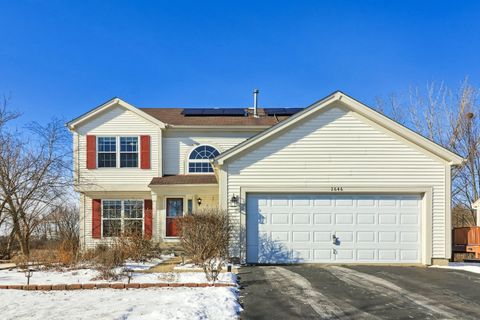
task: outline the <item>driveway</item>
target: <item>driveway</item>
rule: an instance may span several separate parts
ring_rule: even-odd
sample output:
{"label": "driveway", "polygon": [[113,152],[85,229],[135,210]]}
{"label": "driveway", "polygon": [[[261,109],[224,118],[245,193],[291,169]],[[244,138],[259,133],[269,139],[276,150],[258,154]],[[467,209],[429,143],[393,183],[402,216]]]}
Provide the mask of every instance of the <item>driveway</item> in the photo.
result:
{"label": "driveway", "polygon": [[303,266],[257,266],[241,268],[239,273],[241,289],[240,299],[245,311],[241,315],[241,319],[407,319],[480,319],[480,275],[463,271],[417,267],[351,266],[301,265]]}

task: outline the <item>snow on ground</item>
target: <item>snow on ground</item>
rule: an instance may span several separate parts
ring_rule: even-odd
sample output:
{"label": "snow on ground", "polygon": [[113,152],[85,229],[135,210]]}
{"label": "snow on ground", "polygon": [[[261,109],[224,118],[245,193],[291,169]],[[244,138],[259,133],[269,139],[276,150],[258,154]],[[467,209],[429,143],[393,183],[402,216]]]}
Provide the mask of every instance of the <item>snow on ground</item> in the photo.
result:
{"label": "snow on ground", "polygon": [[[193,269],[189,270],[190,272],[147,273],[142,273],[138,271],[144,271],[165,261],[166,261],[174,256],[169,255],[142,263],[132,262],[127,262],[124,267],[134,270],[133,276],[131,282],[140,283],[175,282],[182,283],[206,283],[208,282],[204,273],[201,269],[198,273]],[[34,271],[30,281],[31,284],[72,284],[83,283],[128,282],[127,276],[115,281],[97,280],[98,274],[97,270],[86,268],[72,270],[40,270]],[[21,269],[10,269],[0,270],[0,285],[11,284],[26,284],[26,279],[25,274]],[[236,275],[232,273],[221,273],[217,282],[226,283],[236,283]],[[120,275],[122,267],[116,270]]]}
{"label": "snow on ground", "polygon": [[[203,271],[203,268],[199,266],[192,263],[186,263],[184,264],[180,264],[174,267],[174,270],[177,271]],[[240,269],[241,267],[241,266],[236,264],[231,266],[233,267],[231,268]],[[224,265],[223,270],[225,270],[228,268],[225,266]]]}
{"label": "snow on ground", "polygon": [[480,263],[469,263],[455,262],[451,262],[446,266],[430,266],[433,268],[442,268],[447,269],[462,270],[474,273],[476,273],[480,274]]}
{"label": "snow on ground", "polygon": [[[66,284],[87,283],[122,282],[126,283],[129,279],[125,277],[116,281],[94,280],[98,275],[98,272],[92,269],[77,269],[79,270],[61,271],[46,270],[44,271],[35,271],[30,279],[30,284]],[[204,272],[186,272],[154,273],[137,273],[133,274],[131,282],[140,283],[175,282],[182,283],[208,283]],[[26,284],[26,278],[24,272],[18,269],[11,270],[0,270],[0,284]],[[226,283],[236,283],[236,275],[232,273],[221,273],[217,282]]]}
{"label": "snow on ground", "polygon": [[160,258],[156,258],[143,262],[138,262],[128,261],[125,263],[125,267],[136,271],[145,270],[146,270],[161,263],[169,260],[175,257],[172,253],[171,255],[161,255]]}
{"label": "snow on ground", "polygon": [[145,320],[156,319],[237,319],[241,308],[237,301],[237,294],[236,289],[207,287],[208,288],[157,288],[126,290],[105,289],[69,291],[52,291],[46,292],[38,291],[0,290],[0,312],[2,320],[19,319],[106,319],[141,319]]}

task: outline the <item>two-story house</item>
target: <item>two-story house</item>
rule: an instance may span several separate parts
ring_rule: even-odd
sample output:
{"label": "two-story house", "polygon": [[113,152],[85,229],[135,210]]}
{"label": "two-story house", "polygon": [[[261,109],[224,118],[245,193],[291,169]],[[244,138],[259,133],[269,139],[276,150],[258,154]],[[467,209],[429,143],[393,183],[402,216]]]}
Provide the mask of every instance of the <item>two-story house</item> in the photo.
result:
{"label": "two-story house", "polygon": [[203,208],[217,207],[227,211],[234,226],[231,254],[245,262],[255,263],[312,262],[431,264],[433,260],[446,261],[451,255],[450,195],[451,185],[451,167],[462,163],[462,158],[371,109],[341,92],[336,92],[305,108],[233,108],[215,109],[137,108],[116,97],[66,124],[73,134],[75,177],[75,189],[80,193],[81,243],[83,248],[91,247],[122,232],[136,231],[155,241],[178,241],[177,218]]}

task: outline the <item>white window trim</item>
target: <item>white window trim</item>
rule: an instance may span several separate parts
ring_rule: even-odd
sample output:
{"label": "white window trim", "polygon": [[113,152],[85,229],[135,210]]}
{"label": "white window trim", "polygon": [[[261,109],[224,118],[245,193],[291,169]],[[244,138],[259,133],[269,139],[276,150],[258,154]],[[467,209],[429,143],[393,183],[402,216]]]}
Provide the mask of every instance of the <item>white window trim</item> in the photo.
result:
{"label": "white window trim", "polygon": [[208,146],[213,148],[218,151],[217,152],[221,153],[220,149],[217,147],[213,145],[209,144],[200,144],[195,146],[188,152],[186,160],[187,160],[186,167],[186,173],[189,174],[214,174],[214,171],[210,172],[190,172],[189,166],[190,162],[203,163],[209,163],[213,170],[212,159],[192,159],[191,161],[190,157],[193,152],[193,151],[202,146]]}
{"label": "white window trim", "polygon": [[[143,199],[101,199],[101,238],[109,239],[113,238],[117,238],[114,236],[104,236],[103,229],[103,224],[104,220],[120,220],[121,222],[121,232],[123,232],[124,228],[125,217],[124,204],[125,201],[138,201],[142,202],[142,218],[127,218],[127,220],[141,220],[142,222],[142,236],[146,235],[145,234],[145,221],[144,223],[145,217],[145,200]],[[121,205],[121,218],[110,218],[104,219],[104,215],[103,212],[104,208],[103,203],[105,201],[120,201]]]}
{"label": "white window trim", "polygon": [[[118,136],[108,135],[101,135],[96,137],[96,168],[99,169],[137,169],[141,167],[141,137],[138,135],[122,135]],[[120,167],[120,158],[121,150],[120,139],[125,137],[136,137],[138,144],[138,149],[136,153],[138,154],[137,167]],[[116,148],[116,167],[98,167],[98,154],[107,152],[99,152],[99,138],[115,138]],[[125,153],[134,153],[132,152],[122,152]]]}

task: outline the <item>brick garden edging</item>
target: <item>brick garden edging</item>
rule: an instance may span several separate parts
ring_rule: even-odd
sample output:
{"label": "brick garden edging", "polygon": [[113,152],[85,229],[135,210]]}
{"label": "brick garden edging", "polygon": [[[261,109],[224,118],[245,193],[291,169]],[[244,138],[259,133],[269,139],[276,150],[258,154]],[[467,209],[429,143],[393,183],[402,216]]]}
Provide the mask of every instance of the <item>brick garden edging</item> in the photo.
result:
{"label": "brick garden edging", "polygon": [[233,287],[237,284],[229,283],[217,283],[213,284],[207,283],[132,283],[128,284],[122,283],[87,283],[85,284],[58,284],[46,285],[42,284],[20,285],[0,285],[0,289],[32,290],[42,291],[61,290],[71,290],[94,289],[101,289],[105,288],[118,289],[136,289],[141,288],[164,287]]}

